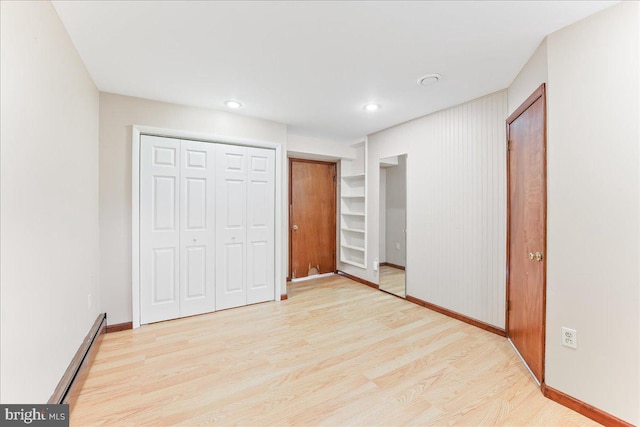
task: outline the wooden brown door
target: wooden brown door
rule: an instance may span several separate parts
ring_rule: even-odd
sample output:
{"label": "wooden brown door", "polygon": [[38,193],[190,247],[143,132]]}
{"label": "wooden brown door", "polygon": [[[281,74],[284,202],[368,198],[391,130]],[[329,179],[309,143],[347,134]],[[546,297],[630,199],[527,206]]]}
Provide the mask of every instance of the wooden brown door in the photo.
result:
{"label": "wooden brown door", "polygon": [[507,284],[507,333],[512,342],[540,384],[544,378],[545,319],[546,285],[546,126],[545,88],[542,84],[507,120],[508,160],[508,233],[507,265],[508,269]]}
{"label": "wooden brown door", "polygon": [[315,274],[321,274],[335,271],[336,224],[336,163],[323,162],[295,159],[290,159],[290,278],[300,278]]}

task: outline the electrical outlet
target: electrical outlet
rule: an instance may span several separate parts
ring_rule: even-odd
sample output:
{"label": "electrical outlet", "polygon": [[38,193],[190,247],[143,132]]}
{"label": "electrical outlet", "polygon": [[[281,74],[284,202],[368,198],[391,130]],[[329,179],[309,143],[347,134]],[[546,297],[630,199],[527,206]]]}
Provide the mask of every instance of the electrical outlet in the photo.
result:
{"label": "electrical outlet", "polygon": [[373,269],[374,271],[378,271],[379,266],[379,262],[377,258],[373,261]]}
{"label": "electrical outlet", "polygon": [[396,243],[395,246],[396,250],[399,251],[400,251],[400,243]]}
{"label": "electrical outlet", "polygon": [[572,348],[577,349],[577,331],[566,327],[562,327],[562,345]]}

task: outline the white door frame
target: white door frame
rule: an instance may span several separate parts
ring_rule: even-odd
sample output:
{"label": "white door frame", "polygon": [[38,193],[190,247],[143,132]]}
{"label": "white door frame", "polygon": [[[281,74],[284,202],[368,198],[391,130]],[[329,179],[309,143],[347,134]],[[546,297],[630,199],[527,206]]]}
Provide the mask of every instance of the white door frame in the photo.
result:
{"label": "white door frame", "polygon": [[140,259],[139,255],[140,245],[139,235],[140,205],[139,183],[140,163],[140,135],[148,135],[215,143],[220,143],[252,147],[275,149],[275,234],[274,238],[275,248],[274,284],[275,282],[274,299],[278,302],[281,298],[281,290],[284,279],[282,267],[282,222],[283,218],[282,201],[282,178],[283,162],[282,155],[283,151],[282,144],[245,138],[241,138],[212,134],[208,134],[138,125],[132,125],[132,132],[132,258],[132,318],[133,328],[138,328],[140,324]]}

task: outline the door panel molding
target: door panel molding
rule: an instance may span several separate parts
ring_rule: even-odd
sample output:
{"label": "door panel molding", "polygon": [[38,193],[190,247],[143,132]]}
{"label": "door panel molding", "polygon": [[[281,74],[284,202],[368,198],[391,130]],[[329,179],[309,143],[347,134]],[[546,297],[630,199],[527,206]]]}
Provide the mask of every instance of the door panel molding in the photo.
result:
{"label": "door panel molding", "polygon": [[[512,140],[511,126],[537,102],[541,101],[542,126],[541,153],[542,159],[538,159],[541,163],[540,177],[541,181],[537,183],[541,192],[542,214],[541,222],[542,230],[540,249],[532,248],[528,250],[541,252],[542,258],[537,262],[535,258],[529,261],[534,263],[541,262],[541,302],[541,339],[539,343],[541,363],[537,379],[540,384],[544,384],[545,362],[546,312],[546,258],[547,236],[547,165],[546,156],[547,148],[546,97],[545,84],[543,83],[506,119],[507,162],[507,213],[506,254],[506,293],[505,316],[505,328],[508,338],[512,337],[510,321],[510,312],[513,308],[511,301],[512,294],[511,290],[514,274],[511,270],[511,260],[516,255],[511,253],[511,246],[514,230],[514,225],[512,220],[514,195],[512,193],[512,164],[516,159],[511,150]],[[533,373],[539,369],[529,367]],[[527,165],[521,165],[520,168]]]}

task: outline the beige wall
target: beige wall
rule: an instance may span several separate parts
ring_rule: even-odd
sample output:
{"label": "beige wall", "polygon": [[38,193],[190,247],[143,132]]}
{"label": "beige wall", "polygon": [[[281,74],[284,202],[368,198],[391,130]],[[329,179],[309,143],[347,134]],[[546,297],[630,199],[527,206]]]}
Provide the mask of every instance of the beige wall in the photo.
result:
{"label": "beige wall", "polygon": [[508,88],[508,110],[509,114],[513,113],[541,84],[548,82],[547,72],[548,68],[547,59],[547,39],[545,38],[538,47],[525,65]]}
{"label": "beige wall", "polygon": [[[100,264],[101,268],[100,283],[102,295],[102,309],[107,312],[109,324],[132,321],[131,294],[131,163],[132,147],[131,143],[132,125],[142,125],[177,130],[250,139],[283,144],[283,236],[282,271],[286,273],[287,225],[286,190],[287,186],[286,155],[287,127],[282,124],[220,111],[189,107],[105,93],[100,93]],[[281,289],[286,290],[283,276]]]}
{"label": "beige wall", "polygon": [[452,108],[410,121],[368,136],[367,197],[368,269],[350,272],[375,283],[379,281],[378,272],[373,270],[372,261],[379,256],[379,159],[407,153],[407,229],[406,262],[407,294],[499,327],[504,327],[506,218],[505,159],[506,155],[504,123],[507,113],[507,91],[503,90]]}
{"label": "beige wall", "polygon": [[[638,319],[640,308],[640,232],[639,97],[639,2],[623,2],[548,36],[548,226],[546,380],[548,385],[636,425],[640,425],[640,351],[640,325]],[[577,329],[578,349],[561,346],[561,326]]]}
{"label": "beige wall", "polygon": [[0,6],[1,122],[1,200],[0,347],[0,402],[5,403],[46,403],[98,314],[101,303],[98,280],[98,92],[51,4],[47,2],[2,2]]}

